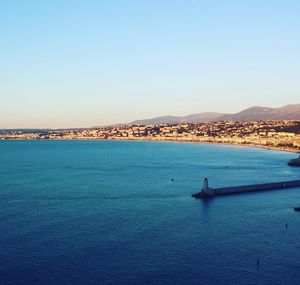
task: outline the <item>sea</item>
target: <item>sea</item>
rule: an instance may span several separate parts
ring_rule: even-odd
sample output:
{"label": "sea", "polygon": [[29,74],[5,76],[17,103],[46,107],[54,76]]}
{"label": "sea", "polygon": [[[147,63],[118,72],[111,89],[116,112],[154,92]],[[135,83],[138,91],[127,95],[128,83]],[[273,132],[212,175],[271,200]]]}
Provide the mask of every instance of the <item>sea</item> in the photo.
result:
{"label": "sea", "polygon": [[293,210],[294,206],[300,206],[300,188],[221,196],[205,200],[194,199],[190,195],[201,190],[203,177],[207,177],[211,187],[220,187],[300,179],[300,169],[287,166],[288,159],[296,158],[296,154],[259,148],[193,143],[118,141],[12,141],[2,140],[0,144],[0,285],[90,285],[127,285],[153,284],[157,285],[202,284],[300,284],[300,213]]}

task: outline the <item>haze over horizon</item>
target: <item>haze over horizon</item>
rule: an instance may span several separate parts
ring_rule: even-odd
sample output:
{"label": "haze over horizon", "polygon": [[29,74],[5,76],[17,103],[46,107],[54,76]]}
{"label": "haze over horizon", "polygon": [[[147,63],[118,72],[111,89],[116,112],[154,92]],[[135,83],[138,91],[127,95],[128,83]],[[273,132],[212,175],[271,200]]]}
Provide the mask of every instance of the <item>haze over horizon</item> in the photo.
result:
{"label": "haze over horizon", "polygon": [[299,79],[300,69],[300,1],[270,1],[220,1],[129,1],[63,0],[43,1],[31,0],[25,1],[17,0],[0,3],[0,54],[1,58],[0,73],[0,89],[1,99],[0,128],[53,128],[86,127],[124,122],[167,115],[180,116],[204,112],[235,113],[253,106],[278,107],[299,102],[300,83]]}

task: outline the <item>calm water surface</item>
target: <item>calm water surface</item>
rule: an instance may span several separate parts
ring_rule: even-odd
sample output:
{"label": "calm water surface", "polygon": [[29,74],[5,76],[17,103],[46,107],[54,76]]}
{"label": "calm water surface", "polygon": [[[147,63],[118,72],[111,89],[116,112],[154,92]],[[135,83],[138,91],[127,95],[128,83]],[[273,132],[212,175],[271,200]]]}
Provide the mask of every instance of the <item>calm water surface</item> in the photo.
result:
{"label": "calm water surface", "polygon": [[[208,177],[213,187],[296,179],[300,179],[300,169],[287,167],[286,162],[296,154],[261,149],[201,144],[181,143],[87,141],[0,141],[0,284],[31,284],[35,285],[64,284],[230,284],[300,284],[300,214],[291,209],[295,206],[300,206],[300,188],[219,197],[206,201],[192,199],[189,195],[200,190],[202,177]],[[258,257],[261,262],[258,268],[256,263]]]}

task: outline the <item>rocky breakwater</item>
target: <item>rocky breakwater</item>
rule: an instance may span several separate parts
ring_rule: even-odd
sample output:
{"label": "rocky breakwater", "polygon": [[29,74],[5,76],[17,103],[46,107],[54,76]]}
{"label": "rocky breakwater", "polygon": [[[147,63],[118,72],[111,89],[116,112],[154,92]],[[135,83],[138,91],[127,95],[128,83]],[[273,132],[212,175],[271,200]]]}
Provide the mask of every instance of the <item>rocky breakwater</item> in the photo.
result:
{"label": "rocky breakwater", "polygon": [[291,188],[296,187],[300,187],[300,180],[286,181],[269,183],[259,184],[245,185],[241,186],[237,186],[218,188],[212,188],[208,187],[208,182],[207,178],[205,178],[203,183],[203,187],[201,191],[192,195],[192,197],[197,198],[209,198],[222,195],[236,194],[241,193],[251,192],[262,191],[280,189]]}

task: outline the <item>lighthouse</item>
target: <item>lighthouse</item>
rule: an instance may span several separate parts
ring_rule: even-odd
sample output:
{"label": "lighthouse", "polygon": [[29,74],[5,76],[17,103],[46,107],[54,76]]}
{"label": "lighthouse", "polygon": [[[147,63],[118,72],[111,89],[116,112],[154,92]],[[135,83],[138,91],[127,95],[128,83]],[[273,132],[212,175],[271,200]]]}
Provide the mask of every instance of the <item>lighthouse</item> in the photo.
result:
{"label": "lighthouse", "polygon": [[210,188],[209,189],[208,180],[207,178],[204,178],[203,183],[203,188],[201,189],[201,193],[202,193],[206,196],[214,196],[214,189]]}

